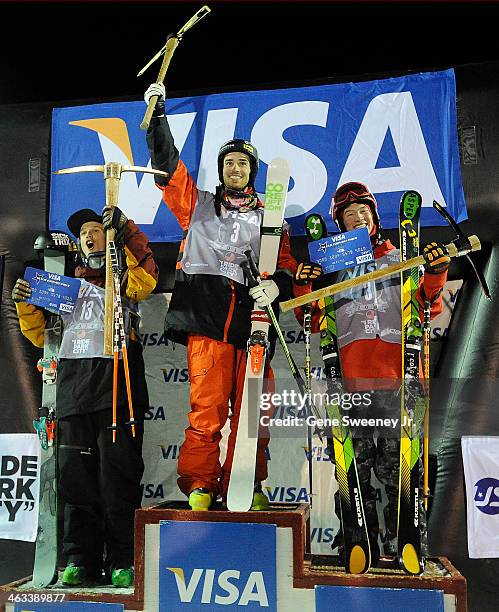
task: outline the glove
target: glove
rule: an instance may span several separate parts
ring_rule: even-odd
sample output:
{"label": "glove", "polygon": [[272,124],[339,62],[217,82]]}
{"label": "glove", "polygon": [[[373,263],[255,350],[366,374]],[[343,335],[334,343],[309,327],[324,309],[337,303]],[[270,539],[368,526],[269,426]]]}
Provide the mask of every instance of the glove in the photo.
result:
{"label": "glove", "polygon": [[269,278],[261,281],[258,285],[249,289],[249,294],[260,308],[266,308],[279,296],[279,290],[275,282]]}
{"label": "glove", "polygon": [[25,301],[31,297],[32,292],[31,287],[29,282],[19,277],[16,282],[13,289],[11,294],[13,301],[17,303]]}
{"label": "glove", "polygon": [[113,207],[105,206],[102,212],[102,223],[104,231],[106,231],[109,229],[115,229],[118,233],[122,231],[126,224],[128,219],[122,211],[116,206]]}
{"label": "glove", "polygon": [[163,83],[154,83],[149,86],[144,95],[144,99],[147,105],[149,105],[150,98],[154,96],[158,96],[156,103],[155,112],[152,114],[157,117],[165,114],[165,87]]}
{"label": "glove", "polygon": [[305,285],[319,278],[322,274],[322,269],[321,265],[316,263],[310,262],[300,262],[295,273],[294,278],[294,282],[298,285]]}
{"label": "glove", "polygon": [[449,267],[451,259],[448,253],[446,246],[442,243],[433,242],[426,245],[423,250],[423,256],[425,260],[425,271],[434,274],[445,272]]}

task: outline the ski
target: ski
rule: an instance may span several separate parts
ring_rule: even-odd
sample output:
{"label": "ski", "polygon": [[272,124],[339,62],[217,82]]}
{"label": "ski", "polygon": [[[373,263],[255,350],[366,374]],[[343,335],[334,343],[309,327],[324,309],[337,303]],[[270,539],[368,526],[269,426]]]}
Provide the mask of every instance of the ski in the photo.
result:
{"label": "ski", "polygon": [[[420,457],[421,441],[421,428],[423,424],[426,404],[424,391],[419,378],[419,368],[423,333],[419,315],[420,305],[416,298],[420,275],[420,267],[414,267],[401,272],[401,306],[402,318],[401,337],[402,359],[400,442],[399,493],[397,538],[398,544],[398,564],[407,574],[416,575],[422,573],[424,567],[421,551],[421,513],[422,509],[421,488],[421,461]],[[399,237],[401,262],[419,255],[419,224],[422,201],[420,194],[414,191],[408,191],[402,197],[400,205]]]}
{"label": "ski", "polygon": [[[327,416],[334,423],[339,423],[331,426],[336,473],[340,500],[340,509],[345,551],[345,568],[348,573],[359,574],[367,572],[371,562],[371,554],[367,528],[351,433],[349,428],[342,423],[340,406],[333,402],[326,407]],[[320,348],[323,360],[329,398],[341,396],[342,388],[334,302],[334,297],[320,298],[318,303],[320,310]],[[324,220],[319,214],[311,214],[306,217],[305,224],[308,241],[318,240],[327,236],[327,228]]]}
{"label": "ski", "polygon": [[[42,374],[42,402],[38,419],[32,422],[39,438],[41,450],[38,527],[32,580],[30,586],[37,588],[44,588],[57,581],[57,560],[58,548],[57,525],[58,519],[57,468],[56,394],[57,360],[62,334],[62,321],[59,315],[46,312],[43,356],[36,366]],[[44,270],[61,275],[65,274],[66,254],[74,245],[68,235],[61,232],[51,232],[37,238],[34,248],[44,256]]]}
{"label": "ski", "polygon": [[[232,511],[250,511],[253,498],[257,448],[260,414],[260,402],[263,386],[263,380],[268,347],[268,333],[271,321],[268,313],[258,308],[255,303],[251,316],[251,332],[247,347],[247,360],[244,386],[230,478],[227,496],[227,508]],[[258,270],[260,276],[265,277],[272,274],[276,268],[284,218],[289,179],[289,169],[286,159],[276,158],[269,164],[266,184],[265,203],[261,232],[261,241]]]}

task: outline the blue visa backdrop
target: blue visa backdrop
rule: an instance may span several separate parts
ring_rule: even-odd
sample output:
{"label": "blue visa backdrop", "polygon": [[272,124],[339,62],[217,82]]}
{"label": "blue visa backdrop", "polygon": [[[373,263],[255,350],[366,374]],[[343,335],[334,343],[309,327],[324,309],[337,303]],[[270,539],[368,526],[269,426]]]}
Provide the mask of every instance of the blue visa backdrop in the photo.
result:
{"label": "blue visa backdrop", "polygon": [[374,587],[315,586],[316,612],[329,612],[333,610],[341,610],[341,612],[356,612],[360,610],[383,610],[383,612],[412,612],[416,610],[427,612],[444,612],[444,592],[440,590],[418,589],[397,589]]}
{"label": "blue visa backdrop", "polygon": [[[351,180],[366,182],[378,200],[382,224],[386,228],[397,228],[400,197],[407,190],[414,189],[423,196],[422,225],[446,224],[431,206],[435,198],[458,221],[466,220],[467,214],[461,179],[456,118],[455,73],[450,69],[379,80],[308,87],[217,94],[167,100],[167,115],[177,149],[200,189],[213,191],[218,183],[217,156],[220,145],[234,137],[250,139],[258,150],[261,162],[255,189],[264,194],[267,166],[274,157],[284,156],[290,164],[291,178],[286,214],[293,235],[304,235],[304,217],[311,212],[323,214],[331,231],[338,231],[330,217],[331,198],[338,185]],[[151,167],[145,133],[139,127],[146,108],[143,101],[100,104],[53,109],[51,169],[118,162],[122,164]],[[161,200],[161,191],[155,186],[153,175],[128,172],[123,174],[120,182],[119,205],[155,243],[181,240],[181,231],[174,217]],[[76,174],[52,175],[49,222],[51,230],[67,231],[66,220],[75,210],[88,207],[100,212],[105,203],[105,188],[102,172],[85,172]]]}
{"label": "blue visa backdrop", "polygon": [[200,612],[222,610],[227,612],[264,610],[270,612],[276,612],[276,526],[268,524],[236,523],[189,521],[160,521],[159,581],[159,612],[175,612],[179,611]]}

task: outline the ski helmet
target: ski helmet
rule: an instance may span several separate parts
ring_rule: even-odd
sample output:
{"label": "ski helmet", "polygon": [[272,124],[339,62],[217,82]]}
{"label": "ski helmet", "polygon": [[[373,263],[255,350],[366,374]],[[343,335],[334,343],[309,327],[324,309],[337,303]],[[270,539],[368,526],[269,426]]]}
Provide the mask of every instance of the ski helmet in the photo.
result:
{"label": "ski helmet", "polygon": [[233,152],[240,152],[248,155],[250,162],[250,172],[248,186],[254,187],[254,183],[258,169],[259,163],[258,153],[257,150],[249,141],[241,139],[234,139],[225,143],[220,149],[218,155],[218,173],[220,182],[224,185],[223,174],[223,162],[226,155]]}
{"label": "ski helmet", "polygon": [[377,202],[374,196],[365,183],[356,182],[347,182],[339,187],[334,194],[333,197],[330,211],[334,220],[340,231],[345,231],[345,226],[343,222],[343,210],[353,203],[359,203],[368,205],[371,211],[373,221],[376,226],[376,238],[379,239],[380,232],[382,227],[380,221],[377,206]]}
{"label": "ski helmet", "polygon": [[71,273],[73,267],[76,259],[78,249],[76,244],[69,234],[55,229],[54,231],[44,232],[35,238],[34,248],[39,258],[56,257],[62,254],[65,256],[65,266],[66,274]]}
{"label": "ski helmet", "polygon": [[48,232],[44,232],[37,237],[34,244],[34,250],[42,254],[46,251],[54,250],[66,253],[75,253],[77,250],[77,246],[73,239],[65,232],[59,231],[50,231]]}

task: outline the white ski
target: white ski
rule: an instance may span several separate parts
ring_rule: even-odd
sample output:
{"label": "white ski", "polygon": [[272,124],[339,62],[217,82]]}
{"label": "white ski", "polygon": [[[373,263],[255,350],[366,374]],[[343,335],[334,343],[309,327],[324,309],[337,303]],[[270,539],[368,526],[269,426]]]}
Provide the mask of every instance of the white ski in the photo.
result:
{"label": "white ski", "polygon": [[[268,314],[255,305],[251,317],[251,333],[248,341],[247,354],[246,374],[237,433],[227,497],[227,508],[232,511],[250,511],[253,498],[257,446],[260,415],[260,400],[262,392],[270,322]],[[266,186],[264,215],[261,230],[261,244],[258,268],[261,278],[273,274],[276,268],[285,210],[289,179],[289,169],[287,161],[282,158],[276,158],[269,164]]]}

